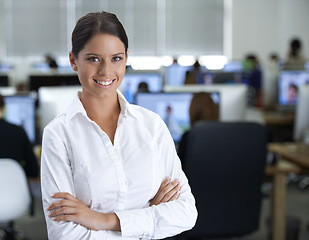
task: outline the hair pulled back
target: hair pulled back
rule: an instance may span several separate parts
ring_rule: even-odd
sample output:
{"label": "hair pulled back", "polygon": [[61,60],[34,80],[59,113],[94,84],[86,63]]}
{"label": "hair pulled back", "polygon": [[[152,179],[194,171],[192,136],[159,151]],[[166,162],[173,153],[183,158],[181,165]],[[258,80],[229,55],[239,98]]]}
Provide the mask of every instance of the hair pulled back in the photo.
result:
{"label": "hair pulled back", "polygon": [[97,12],[89,13],[79,19],[72,33],[72,52],[75,58],[78,58],[79,53],[93,36],[99,33],[105,33],[110,34],[119,38],[123,43],[125,47],[125,51],[127,52],[128,46],[128,39],[125,31],[121,23],[115,14],[103,11],[101,12]]}

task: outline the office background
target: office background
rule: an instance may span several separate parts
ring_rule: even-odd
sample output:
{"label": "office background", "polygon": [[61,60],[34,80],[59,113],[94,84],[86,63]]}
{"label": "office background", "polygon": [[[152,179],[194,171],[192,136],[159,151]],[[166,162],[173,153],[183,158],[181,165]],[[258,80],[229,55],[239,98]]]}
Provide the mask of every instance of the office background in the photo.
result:
{"label": "office background", "polygon": [[[10,64],[14,67],[9,72],[9,85],[14,86],[28,81],[34,63],[45,61],[44,57],[46,53],[52,54],[61,66],[68,66],[68,53],[71,48],[71,33],[78,18],[88,12],[105,10],[116,13],[127,31],[129,39],[130,57],[161,57],[168,56],[172,57],[189,56],[196,58],[203,56],[220,56],[230,61],[235,60],[242,61],[246,55],[251,53],[257,55],[263,67],[267,64],[270,54],[276,53],[282,61],[286,58],[290,41],[294,36],[302,40],[303,46],[302,52],[305,58],[309,58],[309,30],[308,26],[309,18],[309,0],[161,0],[0,0],[0,63]],[[308,238],[307,224],[308,220],[308,191],[301,191],[295,186],[288,189],[287,204],[287,214],[293,214],[302,220],[301,230],[302,234],[301,240]],[[46,235],[45,225],[39,200],[40,193],[37,193],[36,212],[34,217],[25,216],[17,222],[27,233],[33,239],[44,239]],[[265,199],[261,219],[260,231],[249,239],[265,239],[269,229],[265,220],[269,215],[270,207],[269,199]],[[43,238],[35,238],[36,232],[31,230],[34,225]]]}
{"label": "office background", "polygon": [[130,56],[173,56],[190,55],[196,57],[208,55],[215,55],[224,56],[229,60],[242,60],[248,52],[256,54],[262,63],[266,62],[271,53],[277,53],[282,60],[287,54],[289,41],[294,37],[299,37],[303,43],[303,54],[309,57],[309,30],[306,24],[309,20],[308,14],[309,4],[308,0],[260,0],[193,0],[189,2],[185,0],[106,0],[102,1],[96,0],[89,1],[83,0],[26,0],[0,0],[0,61],[14,64],[11,80],[12,85],[25,81],[25,76],[29,70],[32,63],[41,60],[46,53],[50,53],[57,58],[60,63],[68,64],[68,52],[71,47],[70,37],[75,23],[78,18],[87,12],[104,10],[115,12],[123,23],[129,36]]}

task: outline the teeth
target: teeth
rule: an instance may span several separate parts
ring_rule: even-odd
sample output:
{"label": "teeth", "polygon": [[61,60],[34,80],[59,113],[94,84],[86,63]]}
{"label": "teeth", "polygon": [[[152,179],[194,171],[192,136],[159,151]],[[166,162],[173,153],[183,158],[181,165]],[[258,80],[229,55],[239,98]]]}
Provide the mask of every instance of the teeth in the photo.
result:
{"label": "teeth", "polygon": [[101,85],[106,86],[110,85],[113,81],[114,80],[106,81],[100,81],[96,80],[97,83]]}

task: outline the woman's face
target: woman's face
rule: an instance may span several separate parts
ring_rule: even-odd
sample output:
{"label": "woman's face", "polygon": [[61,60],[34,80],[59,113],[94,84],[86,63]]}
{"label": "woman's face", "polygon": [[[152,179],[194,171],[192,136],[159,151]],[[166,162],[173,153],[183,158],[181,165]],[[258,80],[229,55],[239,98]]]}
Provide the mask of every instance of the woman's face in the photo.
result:
{"label": "woman's face", "polygon": [[73,52],[70,52],[70,60],[72,69],[78,73],[79,80],[83,89],[83,94],[89,95],[101,98],[115,94],[116,90],[120,85],[123,79],[125,72],[127,59],[127,55],[124,45],[119,38],[113,35],[104,33],[100,33],[92,37],[78,54],[78,59],[74,58]]}

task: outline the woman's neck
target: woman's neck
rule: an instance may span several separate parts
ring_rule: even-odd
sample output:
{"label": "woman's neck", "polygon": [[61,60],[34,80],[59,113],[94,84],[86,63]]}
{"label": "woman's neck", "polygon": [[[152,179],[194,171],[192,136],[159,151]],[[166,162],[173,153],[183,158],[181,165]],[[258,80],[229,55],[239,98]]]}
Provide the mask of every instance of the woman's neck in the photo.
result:
{"label": "woman's neck", "polygon": [[86,111],[89,118],[93,120],[102,119],[118,118],[120,111],[120,107],[117,93],[114,95],[108,97],[100,98],[96,97],[92,95],[86,95],[86,94],[82,92],[79,96],[82,103]]}

